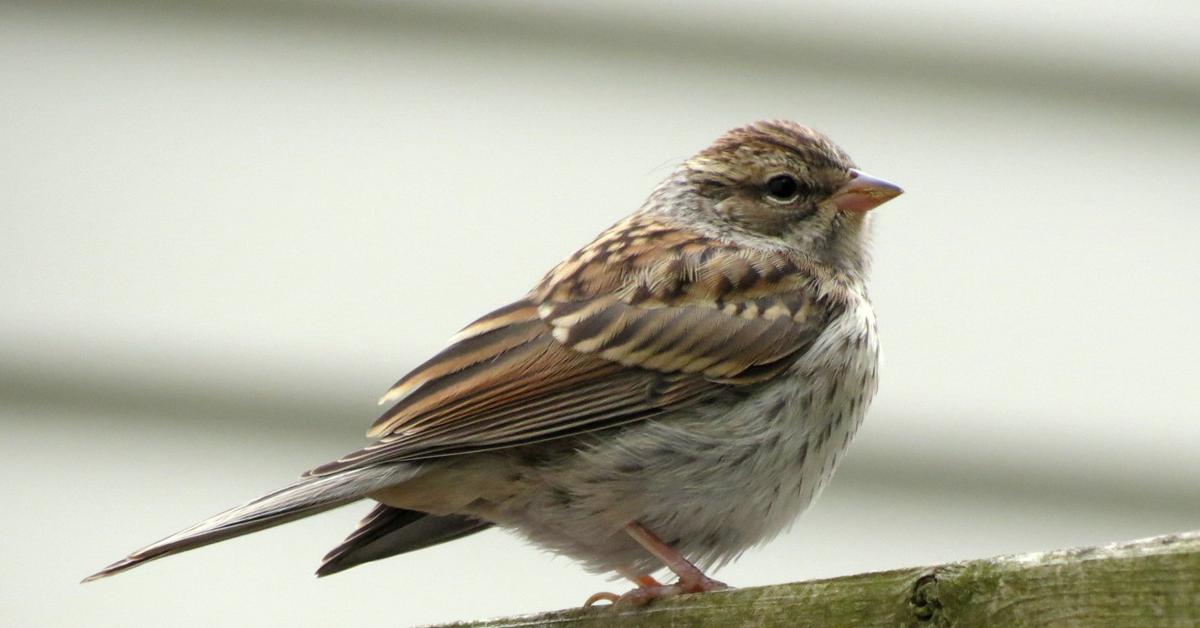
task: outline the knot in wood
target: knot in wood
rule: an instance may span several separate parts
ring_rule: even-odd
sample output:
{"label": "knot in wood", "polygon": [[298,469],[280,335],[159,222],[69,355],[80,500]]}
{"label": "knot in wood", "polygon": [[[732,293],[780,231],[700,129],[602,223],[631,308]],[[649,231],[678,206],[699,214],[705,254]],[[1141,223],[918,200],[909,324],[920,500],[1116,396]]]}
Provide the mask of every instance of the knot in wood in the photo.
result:
{"label": "knot in wood", "polygon": [[913,615],[919,622],[929,622],[935,620],[942,610],[942,604],[939,598],[938,585],[938,575],[932,572],[922,576],[914,583],[913,590],[909,600]]}

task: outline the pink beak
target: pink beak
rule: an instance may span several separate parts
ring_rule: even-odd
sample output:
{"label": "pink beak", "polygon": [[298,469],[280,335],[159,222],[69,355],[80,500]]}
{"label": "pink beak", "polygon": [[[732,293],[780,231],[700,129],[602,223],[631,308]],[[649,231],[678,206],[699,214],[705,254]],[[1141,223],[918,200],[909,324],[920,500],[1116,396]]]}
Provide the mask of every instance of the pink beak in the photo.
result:
{"label": "pink beak", "polygon": [[852,179],[836,191],[829,200],[840,210],[852,212],[865,212],[871,210],[903,193],[902,189],[894,184],[867,174],[855,169],[850,169]]}

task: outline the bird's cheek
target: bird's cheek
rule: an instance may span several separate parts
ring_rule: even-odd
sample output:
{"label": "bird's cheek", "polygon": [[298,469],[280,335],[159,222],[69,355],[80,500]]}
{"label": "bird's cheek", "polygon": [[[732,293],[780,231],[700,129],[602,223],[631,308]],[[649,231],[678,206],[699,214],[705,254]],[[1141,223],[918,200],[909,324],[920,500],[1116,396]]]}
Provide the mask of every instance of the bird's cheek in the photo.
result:
{"label": "bird's cheek", "polygon": [[717,202],[714,206],[717,214],[726,222],[735,225],[744,227],[753,221],[753,214],[741,198],[735,197],[730,197]]}

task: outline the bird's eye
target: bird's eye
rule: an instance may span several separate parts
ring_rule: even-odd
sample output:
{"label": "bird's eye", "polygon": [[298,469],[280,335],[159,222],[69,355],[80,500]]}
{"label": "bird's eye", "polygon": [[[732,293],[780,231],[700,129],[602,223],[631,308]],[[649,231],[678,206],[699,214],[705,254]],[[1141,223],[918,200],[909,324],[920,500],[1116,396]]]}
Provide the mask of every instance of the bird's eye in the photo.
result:
{"label": "bird's eye", "polygon": [[766,188],[767,192],[773,199],[783,201],[789,201],[795,199],[799,192],[800,186],[796,179],[792,176],[787,174],[781,174],[772,177],[767,181]]}

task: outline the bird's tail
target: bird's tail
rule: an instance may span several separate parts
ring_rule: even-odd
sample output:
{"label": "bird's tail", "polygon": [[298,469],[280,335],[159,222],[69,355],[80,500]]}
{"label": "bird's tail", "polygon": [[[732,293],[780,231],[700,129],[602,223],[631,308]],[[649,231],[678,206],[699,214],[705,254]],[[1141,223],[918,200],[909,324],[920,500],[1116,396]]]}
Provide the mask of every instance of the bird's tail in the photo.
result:
{"label": "bird's tail", "polygon": [[357,500],[374,490],[403,481],[415,473],[415,469],[407,464],[353,469],[327,476],[307,477],[292,485],[221,513],[189,528],[134,552],[127,557],[86,578],[82,582],[89,582],[131,569],[149,561],[313,515]]}

